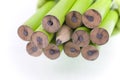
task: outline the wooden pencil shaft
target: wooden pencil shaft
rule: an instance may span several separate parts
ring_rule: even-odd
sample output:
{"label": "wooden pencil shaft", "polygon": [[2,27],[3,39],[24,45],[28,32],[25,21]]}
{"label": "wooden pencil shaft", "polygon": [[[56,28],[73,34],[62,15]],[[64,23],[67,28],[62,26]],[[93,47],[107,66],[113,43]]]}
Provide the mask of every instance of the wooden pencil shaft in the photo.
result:
{"label": "wooden pencil shaft", "polygon": [[68,27],[70,26],[65,25],[64,24],[58,32],[57,31],[56,40],[56,44],[59,44],[57,45],[65,43],[66,42],[71,39],[72,29]]}
{"label": "wooden pencil shaft", "polygon": [[42,24],[35,30],[38,31],[42,32],[48,37],[48,41],[51,42],[52,38],[53,40],[54,34],[52,33],[50,33],[45,30],[42,26]]}
{"label": "wooden pencil shaft", "polygon": [[55,43],[51,43],[46,47],[44,49],[44,53],[47,58],[48,56],[48,58],[53,60],[58,58],[60,55],[63,48],[63,46],[62,45],[56,46]]}
{"label": "wooden pencil shaft", "polygon": [[82,25],[82,16],[79,12],[75,11],[72,11],[70,12],[66,15],[65,20],[66,23],[69,27],[74,29]]}
{"label": "wooden pencil shaft", "polygon": [[36,57],[40,56],[42,53],[42,49],[39,49],[33,42],[29,42],[26,47],[26,51],[27,51],[29,55]]}
{"label": "wooden pencil shaft", "polygon": [[41,25],[35,30],[37,31],[32,34],[32,39],[31,37],[32,40],[35,44],[36,45],[40,48],[44,48],[47,47],[51,40],[53,39],[54,35],[53,33],[49,33],[43,29],[42,25]]}
{"label": "wooden pencil shaft", "polygon": [[64,48],[64,53],[69,57],[75,58],[75,57],[79,56],[80,52],[80,47],[75,44],[74,43],[69,41],[70,42],[65,43]]}
{"label": "wooden pencil shaft", "polygon": [[78,28],[73,32],[72,37],[72,42],[79,46],[79,47],[83,47],[87,46],[90,42],[90,36],[89,38],[90,29],[89,29],[84,26],[82,26]]}
{"label": "wooden pencil shaft", "polygon": [[88,46],[82,48],[81,53],[82,55],[86,60],[93,61],[97,59],[99,55],[99,51],[96,47],[92,45],[88,45]]}

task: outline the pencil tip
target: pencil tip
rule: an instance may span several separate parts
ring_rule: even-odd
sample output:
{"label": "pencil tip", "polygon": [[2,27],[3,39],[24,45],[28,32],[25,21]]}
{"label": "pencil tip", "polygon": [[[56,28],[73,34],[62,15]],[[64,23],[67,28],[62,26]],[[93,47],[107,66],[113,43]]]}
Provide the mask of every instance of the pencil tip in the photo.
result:
{"label": "pencil tip", "polygon": [[57,41],[56,39],[56,44],[57,46],[63,43],[62,42],[59,38]]}

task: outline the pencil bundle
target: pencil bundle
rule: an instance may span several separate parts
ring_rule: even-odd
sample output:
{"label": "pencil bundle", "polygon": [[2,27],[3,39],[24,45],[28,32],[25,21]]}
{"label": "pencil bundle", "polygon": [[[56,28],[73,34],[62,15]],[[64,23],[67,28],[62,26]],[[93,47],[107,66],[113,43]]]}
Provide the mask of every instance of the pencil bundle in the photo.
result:
{"label": "pencil bundle", "polygon": [[[19,37],[25,41],[29,41],[26,47],[26,51],[32,56],[37,57],[44,53],[46,57],[52,60],[57,59],[60,55],[62,51],[69,57],[74,58],[80,55],[80,54],[87,60],[92,61],[97,59],[100,53],[99,48],[102,45],[106,44],[109,40],[110,37],[119,33],[120,31],[120,16],[119,18],[120,12],[120,5],[119,1],[115,0],[38,0],[37,9],[37,11],[24,23],[18,28],[18,33]],[[115,5],[116,6],[118,7],[116,9]]]}

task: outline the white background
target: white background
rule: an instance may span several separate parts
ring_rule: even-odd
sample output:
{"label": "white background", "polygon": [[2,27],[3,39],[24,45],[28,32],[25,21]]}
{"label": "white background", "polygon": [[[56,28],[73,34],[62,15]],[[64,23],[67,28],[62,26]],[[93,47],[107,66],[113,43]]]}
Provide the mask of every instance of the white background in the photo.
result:
{"label": "white background", "polygon": [[35,58],[31,56],[28,55],[25,48],[27,43],[20,39],[17,34],[17,28],[26,20],[36,11],[36,6],[37,0],[1,0],[0,3],[0,80],[120,80],[120,35],[115,36],[110,38],[109,42],[100,48],[100,55],[98,59],[94,61],[87,61],[80,56],[74,59],[67,57],[63,52],[59,59],[53,61],[46,58],[43,54],[39,57]]}

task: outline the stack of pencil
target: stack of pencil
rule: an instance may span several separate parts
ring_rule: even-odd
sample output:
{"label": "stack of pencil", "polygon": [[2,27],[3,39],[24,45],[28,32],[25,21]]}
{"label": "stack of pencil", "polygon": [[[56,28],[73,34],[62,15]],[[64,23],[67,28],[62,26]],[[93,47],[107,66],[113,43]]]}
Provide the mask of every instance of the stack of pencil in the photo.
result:
{"label": "stack of pencil", "polygon": [[[44,53],[46,57],[53,60],[59,58],[60,55],[62,51],[69,57],[73,58],[77,57],[81,54],[86,60],[88,60],[92,61],[97,59],[99,55],[99,47],[102,45],[106,44],[109,40],[109,38],[114,32],[116,28],[117,20],[119,23],[119,13],[114,9],[112,9],[112,0],[61,0],[57,1],[51,0],[52,1],[47,0],[49,1],[45,1],[43,5],[38,7],[38,9],[35,14],[28,19],[25,23],[18,28],[18,33],[19,37],[25,41],[29,41],[26,47],[27,52],[32,56],[37,57]],[[39,4],[37,5],[42,5],[40,4]]]}

